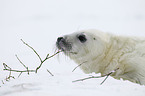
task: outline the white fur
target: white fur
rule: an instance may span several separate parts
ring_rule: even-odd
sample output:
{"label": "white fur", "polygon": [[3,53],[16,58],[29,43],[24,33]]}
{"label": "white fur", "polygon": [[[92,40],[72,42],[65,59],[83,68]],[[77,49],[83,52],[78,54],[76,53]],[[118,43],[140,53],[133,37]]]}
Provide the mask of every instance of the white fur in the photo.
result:
{"label": "white fur", "polygon": [[[96,30],[85,30],[77,32],[69,35],[66,35],[68,43],[69,42],[71,42],[72,46],[72,48],[71,52],[74,52],[78,54],[66,53],[66,54],[78,64],[84,63],[79,67],[86,73],[90,73],[94,72],[96,73],[100,73],[103,75],[108,73],[118,68],[120,68],[111,75],[113,77],[117,79],[123,78],[121,79],[125,80],[129,80],[129,81],[143,85],[145,85],[145,38],[130,37],[111,35],[113,34],[106,33]],[[77,40],[76,35],[81,34],[81,33],[85,34],[87,39],[88,40],[84,43],[79,42],[79,40]]]}

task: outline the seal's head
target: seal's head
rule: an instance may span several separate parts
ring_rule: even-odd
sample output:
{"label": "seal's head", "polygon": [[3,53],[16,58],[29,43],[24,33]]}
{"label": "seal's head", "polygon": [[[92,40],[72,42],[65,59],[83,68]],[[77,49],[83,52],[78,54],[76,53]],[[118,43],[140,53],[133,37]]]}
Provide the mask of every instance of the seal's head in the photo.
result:
{"label": "seal's head", "polygon": [[[65,53],[65,55],[69,56],[72,59],[77,63],[79,64],[83,62],[89,62],[95,60],[96,57],[102,54],[103,54],[104,51],[106,46],[105,47],[106,39],[108,39],[104,36],[107,36],[101,32],[97,30],[83,30],[78,32],[77,32],[67,35],[61,36],[63,37],[58,37],[56,44],[57,48]],[[88,73],[87,71],[86,73]]]}

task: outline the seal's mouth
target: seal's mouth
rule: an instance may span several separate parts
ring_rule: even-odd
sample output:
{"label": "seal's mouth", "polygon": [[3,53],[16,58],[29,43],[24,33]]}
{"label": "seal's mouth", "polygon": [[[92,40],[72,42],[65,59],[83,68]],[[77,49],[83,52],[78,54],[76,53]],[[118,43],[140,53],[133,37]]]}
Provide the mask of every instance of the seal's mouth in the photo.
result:
{"label": "seal's mouth", "polygon": [[58,49],[64,52],[70,51],[72,48],[72,46],[70,42],[67,42],[65,38],[63,37],[58,37],[57,40],[56,45]]}

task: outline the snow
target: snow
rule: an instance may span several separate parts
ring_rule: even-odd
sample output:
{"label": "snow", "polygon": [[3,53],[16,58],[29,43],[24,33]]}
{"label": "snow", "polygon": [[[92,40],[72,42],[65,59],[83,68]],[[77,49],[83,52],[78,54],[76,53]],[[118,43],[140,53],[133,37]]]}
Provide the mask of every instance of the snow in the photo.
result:
{"label": "snow", "polygon": [[[36,68],[39,64],[39,60],[33,52],[19,40],[22,39],[34,48],[44,59],[47,53],[53,54],[55,50],[55,42],[57,37],[62,35],[71,33],[78,30],[85,29],[91,29],[89,28],[98,29],[107,32],[113,33],[118,35],[141,36],[145,37],[145,1],[143,0],[0,0],[0,45],[1,43],[0,52],[0,81],[4,79],[9,73],[2,70],[3,68],[2,63],[4,62],[8,65],[15,69],[19,69],[24,70],[23,66],[19,63],[15,56],[16,53],[22,61],[31,69]],[[18,73],[12,73],[17,79],[12,79],[4,84],[0,83],[0,96],[97,96],[95,95],[104,96],[145,96],[145,86],[141,86],[127,81],[113,79],[112,76],[108,78],[103,85],[100,85],[104,78],[92,79],[81,82],[72,83],[72,81],[83,78],[87,77],[93,74],[84,74],[78,67],[73,73],[72,71],[76,66],[76,64],[68,58],[61,53],[58,60],[58,55],[45,62],[40,69],[37,74],[33,73],[29,75],[23,73],[18,79]],[[51,76],[46,70],[46,69],[50,70],[55,76]]]}

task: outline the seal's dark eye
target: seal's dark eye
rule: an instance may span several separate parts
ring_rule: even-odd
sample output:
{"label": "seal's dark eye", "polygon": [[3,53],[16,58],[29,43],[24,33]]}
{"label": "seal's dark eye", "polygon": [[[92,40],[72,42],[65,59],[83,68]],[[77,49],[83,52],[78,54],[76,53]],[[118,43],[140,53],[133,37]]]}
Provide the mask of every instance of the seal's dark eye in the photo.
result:
{"label": "seal's dark eye", "polygon": [[87,41],[86,36],[82,34],[83,35],[79,35],[78,38],[79,39],[81,43],[83,43]]}

